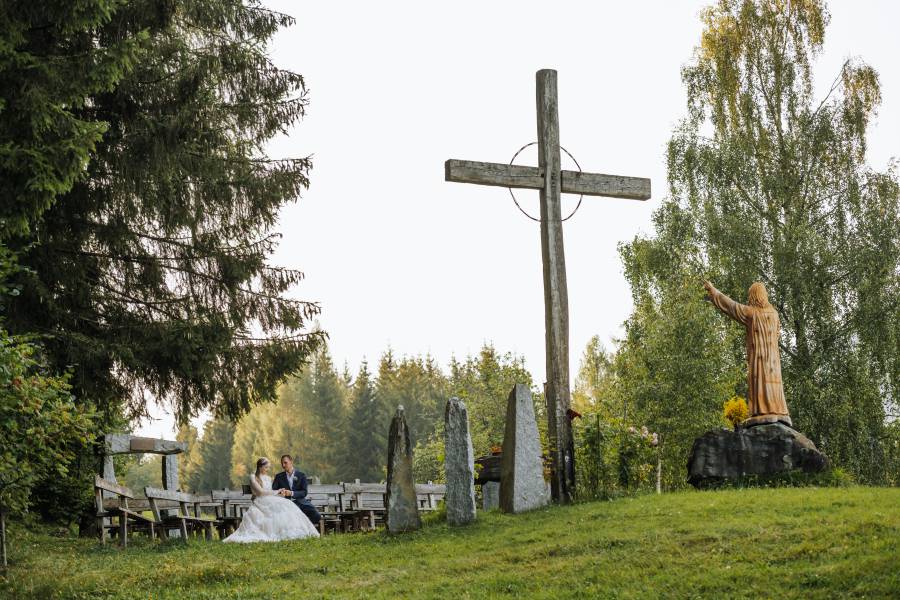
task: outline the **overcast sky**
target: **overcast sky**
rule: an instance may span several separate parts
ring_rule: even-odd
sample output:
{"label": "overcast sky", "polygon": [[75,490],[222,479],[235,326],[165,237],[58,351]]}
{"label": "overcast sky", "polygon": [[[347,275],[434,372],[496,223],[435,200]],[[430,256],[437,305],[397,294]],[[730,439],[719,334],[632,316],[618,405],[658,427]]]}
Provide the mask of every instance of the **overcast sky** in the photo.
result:
{"label": "overcast sky", "polygon": [[[544,320],[539,225],[518,212],[505,189],[443,182],[443,164],[449,158],[507,163],[518,148],[536,139],[534,72],[545,67],[558,70],[560,141],[586,171],[652,178],[653,197],[647,202],[588,197],[564,229],[570,320],[570,363],[573,382],[585,344],[597,334],[609,345],[631,310],[630,292],[623,275],[616,245],[652,231],[650,219],[666,192],[665,144],[686,107],[679,69],[690,59],[700,33],[699,11],[710,2],[553,2],[510,1],[402,2],[270,1],[269,7],[296,16],[296,25],[279,33],[270,48],[275,64],[304,74],[311,102],[305,120],[270,146],[272,157],[314,156],[309,190],[282,211],[279,230],[285,235],[272,263],[303,270],[307,278],[292,295],[322,303],[321,319],[336,365],[356,370],[364,357],[373,366],[389,345],[399,355],[431,354],[442,364],[477,352],[485,342],[523,356],[537,384],[544,381]],[[827,89],[846,57],[861,57],[880,73],[884,103],[869,135],[869,162],[879,170],[900,153],[900,35],[900,3],[843,0],[830,3],[832,22],[826,33],[825,51],[815,64],[817,89]],[[172,435],[172,417],[158,409],[158,419],[139,428],[146,435]],[[537,191],[518,191],[522,206],[537,215]],[[516,164],[536,164],[536,152],[525,151]],[[578,198],[563,196],[563,211],[568,215]],[[563,156],[563,168],[575,168]]]}

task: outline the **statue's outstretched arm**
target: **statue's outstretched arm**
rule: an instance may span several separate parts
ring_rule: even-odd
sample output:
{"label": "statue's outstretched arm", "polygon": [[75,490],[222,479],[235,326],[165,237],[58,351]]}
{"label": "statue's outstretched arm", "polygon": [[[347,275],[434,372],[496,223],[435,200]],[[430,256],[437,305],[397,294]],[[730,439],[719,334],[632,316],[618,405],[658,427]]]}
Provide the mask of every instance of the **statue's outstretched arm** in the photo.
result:
{"label": "statue's outstretched arm", "polygon": [[709,299],[717,309],[742,324],[747,324],[749,317],[749,307],[737,302],[718,290],[708,281],[703,284],[707,291]]}

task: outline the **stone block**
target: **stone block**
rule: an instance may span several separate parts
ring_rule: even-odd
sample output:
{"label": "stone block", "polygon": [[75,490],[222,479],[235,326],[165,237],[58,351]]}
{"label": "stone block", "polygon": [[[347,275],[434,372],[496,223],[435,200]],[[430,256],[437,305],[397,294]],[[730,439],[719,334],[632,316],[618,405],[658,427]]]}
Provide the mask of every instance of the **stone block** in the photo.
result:
{"label": "stone block", "polygon": [[445,410],[445,420],[444,439],[445,443],[444,462],[446,481],[446,491],[445,502],[447,513],[447,522],[452,525],[463,525],[474,521],[476,517],[476,510],[474,486],[474,454],[470,434],[468,416],[465,403],[454,397],[448,401]]}
{"label": "stone block", "polygon": [[387,506],[386,526],[390,534],[416,530],[421,527],[421,523],[412,469],[413,459],[413,452],[410,442],[409,431],[401,405],[392,421],[389,432],[388,447],[387,488],[386,498]]}
{"label": "stone block", "polygon": [[496,509],[499,507],[500,497],[500,483],[492,481],[488,481],[481,485],[482,497],[482,506],[483,510],[488,511]]}
{"label": "stone block", "polygon": [[545,506],[549,501],[546,484],[543,475],[542,449],[536,423],[530,388],[521,384],[516,384],[510,393],[508,400],[501,466],[500,507],[502,511],[512,513],[522,512]]}

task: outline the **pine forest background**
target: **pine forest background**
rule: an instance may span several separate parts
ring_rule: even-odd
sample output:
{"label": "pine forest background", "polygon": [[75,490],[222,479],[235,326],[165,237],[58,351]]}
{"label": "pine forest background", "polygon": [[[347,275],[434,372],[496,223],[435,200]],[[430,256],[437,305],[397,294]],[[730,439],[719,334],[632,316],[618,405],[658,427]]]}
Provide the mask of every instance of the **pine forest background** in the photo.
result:
{"label": "pine forest background", "polygon": [[[418,481],[443,481],[443,414],[447,398],[454,395],[463,399],[469,408],[471,432],[476,455],[489,453],[492,446],[502,445],[507,395],[516,382],[533,383],[521,358],[498,352],[487,344],[478,355],[461,361],[453,360],[445,371],[430,357],[398,357],[390,349],[383,354],[374,370],[364,361],[356,374],[334,366],[326,345],[321,346],[310,366],[279,389],[277,402],[256,406],[235,424],[223,417],[207,420],[201,433],[190,423],[179,427],[177,439],[188,442],[189,451],[181,455],[179,478],[185,488],[197,491],[233,487],[246,483],[260,455],[276,462],[285,452],[294,456],[300,469],[324,482],[349,481],[383,481],[386,475],[387,439],[390,421],[399,406],[403,406],[415,448],[415,473]],[[126,484],[135,489],[159,484],[161,468],[157,456],[150,455],[124,460]],[[541,429],[545,429],[543,397],[535,392],[534,402]]]}

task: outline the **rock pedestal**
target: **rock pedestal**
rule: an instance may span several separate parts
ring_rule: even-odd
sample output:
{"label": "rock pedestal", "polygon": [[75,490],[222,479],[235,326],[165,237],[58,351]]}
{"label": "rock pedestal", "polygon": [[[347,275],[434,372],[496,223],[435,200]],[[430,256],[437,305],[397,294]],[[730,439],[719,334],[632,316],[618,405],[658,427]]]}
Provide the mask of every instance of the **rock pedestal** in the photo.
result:
{"label": "rock pedestal", "polygon": [[726,430],[710,431],[695,440],[688,463],[688,481],[697,488],[707,487],[728,479],[738,479],[750,475],[761,476],[774,475],[791,471],[816,472],[824,470],[829,464],[828,459],[806,436],[781,422],[740,427],[735,431]]}
{"label": "rock pedestal", "polygon": [[413,460],[413,452],[410,443],[409,430],[406,423],[402,406],[398,410],[391,423],[388,442],[387,486],[386,499],[387,507],[386,526],[390,534],[416,530],[421,526],[412,468]]}
{"label": "rock pedestal", "polygon": [[447,515],[447,522],[451,525],[463,525],[474,521],[476,517],[474,482],[474,454],[470,435],[467,411],[465,404],[454,396],[447,403],[445,410],[445,420],[444,439],[445,443],[444,462],[446,481],[446,493],[445,500]]}
{"label": "rock pedestal", "polygon": [[530,510],[544,506],[549,502],[546,485],[543,475],[542,451],[535,419],[530,388],[521,384],[516,384],[509,395],[507,409],[501,468],[500,507],[503,512],[516,513]]}

